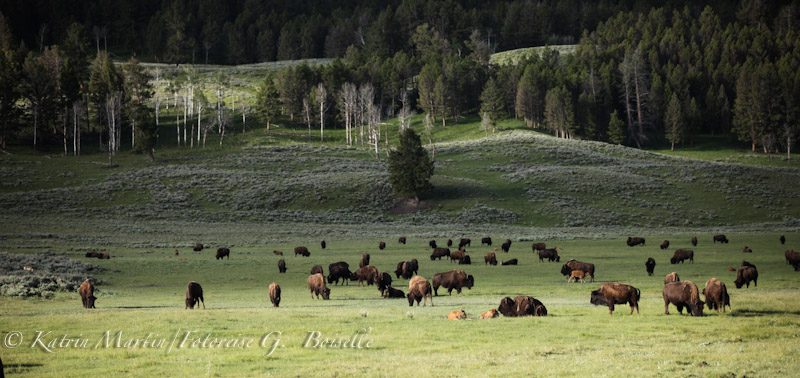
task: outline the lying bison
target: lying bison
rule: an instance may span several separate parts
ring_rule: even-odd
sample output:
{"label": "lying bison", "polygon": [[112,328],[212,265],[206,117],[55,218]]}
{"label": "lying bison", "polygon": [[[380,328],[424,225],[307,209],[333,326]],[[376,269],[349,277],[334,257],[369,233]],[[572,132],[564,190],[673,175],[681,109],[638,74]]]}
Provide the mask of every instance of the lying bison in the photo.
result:
{"label": "lying bison", "polygon": [[663,250],[667,249],[668,248],[670,244],[669,240],[663,240],[660,246],[660,249]]}
{"label": "lying bison", "polygon": [[329,300],[330,288],[326,288],[325,280],[322,274],[315,274],[309,276],[307,280],[308,287],[310,291],[312,300],[316,296],[317,300],[321,294],[324,300]]}
{"label": "lying bison", "polygon": [[565,276],[569,276],[573,270],[581,270],[585,273],[590,275],[591,279],[590,282],[594,282],[594,276],[595,268],[594,264],[582,262],[572,259],[562,266],[561,273]]}
{"label": "lying bison", "polygon": [[87,279],[79,286],[79,293],[81,297],[83,306],[85,308],[95,308],[95,302],[96,298],[93,293],[94,293],[94,287],[90,281]]}
{"label": "lying bison", "polygon": [[216,254],[216,259],[218,260],[223,258],[227,256],[229,260],[230,250],[227,248],[218,248]]}
{"label": "lying bison", "polygon": [[392,279],[388,272],[383,272],[378,275],[377,283],[378,289],[380,292],[382,297],[383,297],[386,290],[391,287]]}
{"label": "lying bison", "polygon": [[615,304],[623,304],[628,303],[631,309],[630,314],[631,316],[635,308],[638,315],[639,314],[638,301],[640,298],[640,290],[630,285],[618,283],[603,283],[599,289],[591,292],[590,303],[597,305],[607,305],[609,308],[609,315],[613,314]]}
{"label": "lying bison", "polygon": [[755,266],[743,266],[738,269],[737,273],[737,277],[734,282],[737,289],[741,288],[744,284],[749,289],[749,283],[752,281],[757,288],[758,273]]}
{"label": "lying bison", "polygon": [[546,259],[550,262],[560,262],[560,257],[558,253],[558,251],[560,248],[556,247],[552,249],[543,249],[538,251],[538,254],[540,262],[543,262],[545,258]]}
{"label": "lying bison", "polygon": [[679,249],[674,252],[674,254],[670,261],[671,264],[683,263],[687,259],[693,263],[693,257],[694,253],[693,250],[683,249]]}
{"label": "lying bison", "polygon": [[273,250],[273,254],[275,254],[277,256],[283,256],[283,252],[278,250]]}
{"label": "lying bison", "polygon": [[506,297],[502,299],[497,309],[502,314],[507,317],[534,316],[547,316],[547,308],[538,300],[529,296],[518,296],[513,299]]}
{"label": "lying bison", "polygon": [[310,273],[311,275],[319,273],[324,275],[323,267],[320,265],[316,265],[311,269]]}
{"label": "lying bison", "polygon": [[281,298],[281,289],[279,285],[275,282],[272,282],[269,286],[269,294],[270,300],[274,308],[275,307],[279,307],[279,305]]}
{"label": "lying bison", "polygon": [[295,256],[299,255],[298,254],[305,257],[309,257],[310,255],[310,253],[307,247],[303,246],[297,246],[299,247],[295,247],[294,250]]}
{"label": "lying bison", "polygon": [[398,243],[403,244],[405,245],[406,243],[406,237],[399,237],[398,242]]}
{"label": "lying bison", "polygon": [[629,247],[632,247],[638,245],[646,245],[645,242],[645,238],[637,237],[628,237],[627,241],[626,242]]}
{"label": "lying bison", "polygon": [[204,248],[203,244],[199,243],[196,243],[194,247],[193,246],[193,251],[198,252],[202,251]]}
{"label": "lying bison", "polygon": [[369,253],[364,253],[362,256],[362,258],[359,263],[359,268],[363,268],[365,266],[369,265],[370,260],[370,256],[371,257]]}
{"label": "lying bison", "polygon": [[494,318],[498,316],[498,312],[497,309],[489,309],[491,310],[482,313],[480,317],[480,319],[489,319]]}
{"label": "lying bison", "polygon": [[430,257],[432,261],[436,259],[442,260],[440,259],[443,257],[450,257],[451,253],[449,249],[450,248],[434,248],[434,249]]}
{"label": "lying bison", "polygon": [[461,310],[451,311],[448,315],[448,319],[451,320],[462,320],[467,318],[467,316],[464,310],[462,308]]}
{"label": "lying bison", "polygon": [[438,289],[440,286],[446,288],[448,292],[448,295],[451,295],[452,290],[456,289],[457,293],[461,295],[461,291],[464,287],[471,290],[474,284],[474,277],[471,275],[467,275],[463,270],[451,270],[453,271],[444,272],[435,274],[432,279],[433,283],[434,294],[438,297]]}
{"label": "lying bison", "polygon": [[486,245],[490,246],[492,245],[492,241],[491,237],[485,237],[481,239],[481,245]]}
{"label": "lying bison", "polygon": [[713,243],[714,243],[718,242],[727,244],[729,242],[725,235],[723,234],[719,234],[721,235],[717,235],[713,236]]}
{"label": "lying bison", "polygon": [[286,273],[286,264],[284,259],[280,259],[278,262],[279,273]]}
{"label": "lying bison", "polygon": [[413,276],[409,282],[409,292],[406,297],[408,300],[410,308],[416,300],[418,307],[421,300],[423,301],[423,306],[426,306],[427,300],[429,297],[431,302],[432,307],[434,306],[432,298],[432,293],[431,284],[424,278],[420,276]]}
{"label": "lying bison", "polygon": [[329,274],[327,277],[327,282],[330,284],[334,284],[338,285],[341,278],[344,284],[349,285],[349,281],[352,273],[349,269],[349,265],[345,262],[341,261],[335,263],[329,264]]}
{"label": "lying bison", "polygon": [[470,265],[471,263],[471,259],[469,255],[465,255],[459,262],[459,265]]}
{"label": "lying bison", "polygon": [[665,285],[669,283],[678,282],[680,282],[680,279],[677,273],[675,272],[674,272],[667,274],[665,277],[664,283]]}
{"label": "lying bison", "polygon": [[726,305],[730,310],[730,299],[725,284],[715,278],[711,278],[706,283],[702,292],[706,300],[706,305],[709,310],[715,309],[719,313],[720,307],[724,313]]}
{"label": "lying bison", "polygon": [[649,276],[653,276],[654,274],[654,269],[656,265],[656,264],[655,260],[651,257],[650,257],[645,261],[646,270]]}
{"label": "lying bison", "polygon": [[518,263],[518,259],[514,258],[516,259],[512,259],[505,261],[504,261],[500,264],[504,266],[509,265],[517,265]]}
{"label": "lying bison", "polygon": [[744,253],[751,253],[753,252],[752,249],[747,246],[744,246],[743,250],[741,251]]}
{"label": "lying bison", "polygon": [[665,285],[662,291],[662,295],[665,303],[665,314],[669,315],[668,307],[670,303],[675,305],[681,315],[684,307],[687,307],[687,312],[693,316],[703,316],[703,310],[704,302],[699,299],[699,291],[696,285],[690,281],[678,281],[680,282],[669,283]]}
{"label": "lying bison", "polygon": [[484,256],[485,260],[485,265],[491,265],[496,266],[497,264],[496,255],[494,252],[490,252]]}
{"label": "lying bison", "polygon": [[383,294],[383,298],[405,298],[406,296],[404,292],[400,290],[396,289],[392,287],[388,287],[384,293]]}
{"label": "lying bison", "polygon": [[[205,309],[203,297],[203,291],[201,285],[196,282],[192,281],[187,284],[185,307],[187,309],[193,309],[195,305],[202,303],[203,309]],[[200,307],[198,305],[198,310]]]}
{"label": "lying bison", "polygon": [[359,269],[350,276],[351,281],[357,281],[359,286],[361,286],[362,282],[366,282],[366,285],[373,285],[377,281],[378,277],[378,271],[376,267],[368,265]]}

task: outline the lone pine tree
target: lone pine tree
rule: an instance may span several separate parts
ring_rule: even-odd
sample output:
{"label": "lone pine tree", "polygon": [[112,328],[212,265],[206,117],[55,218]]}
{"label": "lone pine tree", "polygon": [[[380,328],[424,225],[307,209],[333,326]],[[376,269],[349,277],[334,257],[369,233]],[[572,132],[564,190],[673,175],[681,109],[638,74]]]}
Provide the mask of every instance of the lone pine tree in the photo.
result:
{"label": "lone pine tree", "polygon": [[389,175],[389,180],[395,192],[404,196],[413,197],[415,201],[419,201],[419,195],[423,192],[432,188],[429,180],[433,173],[434,169],[433,163],[430,159],[426,150],[422,147],[420,138],[413,129],[407,129],[400,134],[399,145],[397,149],[393,149],[390,154],[388,163]]}

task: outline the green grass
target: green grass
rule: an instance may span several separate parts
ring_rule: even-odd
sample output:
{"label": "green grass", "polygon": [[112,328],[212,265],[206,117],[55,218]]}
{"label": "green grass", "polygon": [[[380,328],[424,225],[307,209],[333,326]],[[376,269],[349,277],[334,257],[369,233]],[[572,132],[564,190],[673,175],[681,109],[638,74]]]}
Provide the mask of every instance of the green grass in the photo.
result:
{"label": "green grass", "polygon": [[489,63],[501,65],[515,65],[519,63],[519,61],[534,54],[541,56],[541,55],[546,49],[555,50],[561,55],[573,54],[578,45],[554,45],[550,46],[543,46],[517,49],[500,52],[491,55]]}
{"label": "green grass", "polygon": [[693,144],[687,145],[678,144],[673,151],[668,147],[650,148],[647,150],[671,156],[679,156],[696,159],[727,163],[738,163],[752,165],[781,167],[796,166],[787,156],[785,150],[780,154],[767,154],[760,150],[752,152],[749,146],[730,141],[730,136],[722,136],[700,135]]}

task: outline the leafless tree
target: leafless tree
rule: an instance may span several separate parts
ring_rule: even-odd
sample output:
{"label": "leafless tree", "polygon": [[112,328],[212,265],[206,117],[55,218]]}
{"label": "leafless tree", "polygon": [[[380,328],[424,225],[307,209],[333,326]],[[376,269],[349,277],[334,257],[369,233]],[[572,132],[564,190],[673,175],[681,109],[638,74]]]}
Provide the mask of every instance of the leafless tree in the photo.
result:
{"label": "leafless tree", "polygon": [[648,105],[650,94],[644,58],[638,47],[632,51],[626,53],[624,58],[619,67],[622,78],[623,94],[623,101],[625,106],[628,125],[629,136],[633,138],[638,148],[641,148],[646,140],[645,129],[648,119],[646,113],[648,109]]}
{"label": "leafless tree", "polygon": [[324,129],[324,120],[328,105],[327,102],[327,91],[324,85],[321,81],[317,86],[316,95],[316,101],[319,107],[320,127],[320,140],[323,141]]}

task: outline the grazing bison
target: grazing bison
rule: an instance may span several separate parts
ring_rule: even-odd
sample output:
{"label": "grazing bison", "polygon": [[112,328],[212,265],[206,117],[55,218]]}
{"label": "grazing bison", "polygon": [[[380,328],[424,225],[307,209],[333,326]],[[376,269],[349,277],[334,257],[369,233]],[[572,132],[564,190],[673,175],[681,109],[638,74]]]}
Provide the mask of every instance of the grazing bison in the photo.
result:
{"label": "grazing bison", "polygon": [[403,244],[405,245],[406,243],[406,237],[399,237],[398,242],[398,243]]}
{"label": "grazing bison", "polygon": [[660,246],[660,249],[663,250],[667,249],[668,248],[670,244],[669,240],[663,240]]}
{"label": "grazing bison", "polygon": [[380,242],[379,243],[379,250],[384,250],[386,246],[386,243],[382,241]]}
{"label": "grazing bison", "polygon": [[322,240],[320,244],[321,244],[321,249],[326,249],[326,247],[327,245],[325,240]]}
{"label": "grazing bison", "polygon": [[432,279],[433,283],[434,294],[438,297],[438,289],[440,286],[446,288],[448,292],[448,295],[451,295],[452,290],[456,289],[457,293],[461,295],[461,289],[465,287],[471,290],[474,284],[474,277],[471,275],[467,275],[463,270],[451,270],[453,271],[444,272],[435,274]]}
{"label": "grazing bison", "polygon": [[542,242],[532,243],[532,248],[533,252],[541,251],[546,249],[546,243]]}
{"label": "grazing bison", "polygon": [[786,252],[793,252],[789,254],[788,254],[787,258],[789,263],[795,270],[796,271],[800,271],[800,252],[788,251]]}
{"label": "grazing bison", "polygon": [[279,305],[281,298],[281,289],[279,285],[275,282],[272,282],[269,286],[269,294],[270,300],[274,308],[275,307],[279,307]]}
{"label": "grazing bison", "polygon": [[726,312],[725,307],[727,306],[730,310],[730,299],[725,284],[715,278],[711,278],[706,283],[702,292],[706,300],[706,305],[709,310],[715,309],[718,313],[721,307],[723,312]]}
{"label": "grazing bison", "polygon": [[453,244],[452,239],[448,239],[447,242],[447,246],[448,248],[452,246]]}
{"label": "grazing bison", "polygon": [[649,276],[653,276],[654,274],[654,269],[656,265],[656,261],[651,257],[650,257],[645,261],[646,270]]}
{"label": "grazing bison", "polygon": [[342,279],[345,284],[349,285],[349,281],[352,273],[349,269],[349,264],[343,262],[338,262],[329,264],[329,274],[326,281],[330,284],[339,284],[339,279]]}
{"label": "grazing bison", "polygon": [[744,253],[752,253],[752,249],[751,249],[747,246],[745,246],[742,251]]}
{"label": "grazing bison", "polygon": [[362,256],[362,258],[359,263],[359,267],[362,268],[365,266],[369,265],[370,260],[370,256],[368,253],[364,253]]}
{"label": "grazing bison", "polygon": [[465,253],[463,250],[459,250],[451,253],[449,257],[451,261],[452,262],[456,261],[460,261],[465,257]]}
{"label": "grazing bison", "polygon": [[216,254],[216,259],[218,260],[223,258],[227,256],[229,260],[230,252],[231,251],[227,248],[218,248]]}
{"label": "grazing bison", "polygon": [[505,261],[504,261],[500,264],[504,266],[507,265],[516,265],[518,264],[518,260],[515,258],[516,259],[512,259]]}
{"label": "grazing bison", "polygon": [[518,296],[513,299],[506,297],[502,299],[497,309],[502,314],[507,317],[534,316],[546,316],[547,312],[546,307],[538,300],[529,296]]}
{"label": "grazing bison", "polygon": [[324,275],[323,267],[320,265],[316,265],[311,269],[310,273],[311,275],[319,273]]}
{"label": "grazing bison", "polygon": [[719,234],[721,235],[717,235],[713,236],[713,243],[714,243],[718,242],[727,244],[729,242],[725,235],[723,234]]}
{"label": "grazing bison", "polygon": [[499,316],[498,313],[497,309],[489,309],[491,310],[482,313],[480,317],[480,319],[490,319]]}
{"label": "grazing bison", "polygon": [[[410,259],[412,260],[408,261],[408,268],[410,272],[413,272],[413,274],[417,274],[418,272],[419,267],[418,260],[416,259]],[[407,279],[411,277],[411,275],[408,275],[410,276],[405,279]]]}
{"label": "grazing bison", "polygon": [[689,260],[693,263],[693,257],[694,253],[693,250],[683,249],[679,249],[677,250],[676,250],[673,256],[670,260],[671,265],[672,264],[683,263],[683,261],[688,259]]}
{"label": "grazing bison", "polygon": [[366,282],[366,285],[372,285],[379,279],[378,275],[378,271],[376,267],[368,265],[359,269],[350,276],[351,281],[358,281],[358,286],[361,286],[362,282]]}
{"label": "grazing bison", "polygon": [[96,298],[93,293],[94,293],[94,287],[90,281],[87,279],[79,286],[79,293],[81,297],[83,306],[85,308],[95,308],[95,302]]}
{"label": "grazing bison", "polygon": [[273,252],[274,254],[279,256],[283,256],[283,252],[282,251],[274,250]]}
{"label": "grazing bison", "polygon": [[669,283],[665,285],[662,291],[662,295],[665,303],[665,314],[669,315],[668,307],[670,303],[674,304],[677,308],[681,315],[684,307],[687,307],[687,312],[693,316],[703,316],[703,310],[704,302],[699,299],[699,291],[696,285],[690,281],[678,281],[680,282]]}
{"label": "grazing bison", "polygon": [[198,252],[202,251],[204,248],[203,244],[199,243],[196,243],[194,247],[193,246],[193,251]]}
{"label": "grazing bison", "polygon": [[511,245],[511,241],[510,239],[506,239],[506,240],[501,246],[502,251],[506,253],[508,253]]}
{"label": "grazing bison", "polygon": [[579,270],[573,270],[570,275],[567,282],[571,282],[574,278],[576,283],[577,283],[579,279],[581,283],[585,283],[585,274],[583,271]]}
{"label": "grazing bison", "polygon": [[782,246],[783,244],[784,246],[786,239],[784,235],[781,235],[779,239]]}
{"label": "grazing bison", "polygon": [[691,241],[692,245],[696,247],[697,245],[697,239],[696,237],[692,237]]}
{"label": "grazing bison", "polygon": [[632,247],[638,245],[646,245],[645,242],[645,238],[637,237],[628,237],[627,241],[626,242],[629,247]]}
{"label": "grazing bison", "polygon": [[410,279],[415,273],[418,269],[418,264],[415,258],[410,261],[402,261],[398,263],[395,272],[397,278]]}
{"label": "grazing bison", "polygon": [[[202,303],[203,309],[205,309],[203,296],[203,292],[202,288],[200,284],[194,281],[190,281],[187,286],[186,297],[185,305],[186,303],[186,309],[193,309],[195,305]],[[200,307],[198,305],[198,310]]]}
{"label": "grazing bison", "polygon": [[404,292],[400,290],[396,289],[392,287],[388,287],[384,293],[382,298],[405,298],[406,296]]}
{"label": "grazing bison", "polygon": [[310,255],[310,253],[306,246],[299,246],[297,247],[296,248],[295,246],[294,251],[296,257],[298,254],[303,256],[305,257],[309,257]]}
{"label": "grazing bison", "polygon": [[429,247],[433,249],[437,248],[437,245],[435,240],[430,240],[429,243]]}
{"label": "grazing bison", "polygon": [[451,311],[448,315],[448,319],[451,320],[460,320],[468,318],[464,310],[462,309],[463,310]]}
{"label": "grazing bison", "polygon": [[580,270],[587,274],[589,274],[591,278],[590,282],[594,282],[594,276],[595,268],[594,264],[581,262],[573,259],[568,261],[563,265],[561,271],[562,275],[566,276],[570,275],[573,270]]}
{"label": "grazing bison", "polygon": [[450,252],[449,248],[434,248],[434,249],[430,257],[432,261],[436,259],[442,260],[440,259],[445,256],[449,257],[451,256],[451,252]]}
{"label": "grazing bison", "polygon": [[382,297],[383,297],[386,290],[391,286],[392,280],[390,275],[386,272],[383,272],[379,274],[377,281],[378,290],[380,291]]}
{"label": "grazing bison", "polygon": [[791,264],[791,259],[794,254],[800,253],[800,252],[796,252],[793,250],[786,250],[785,253],[785,257],[787,264]]}
{"label": "grazing bison", "polygon": [[556,247],[552,249],[543,249],[538,251],[538,254],[540,262],[544,262],[544,259],[548,259],[549,262],[560,262],[560,257],[557,251],[561,248]]}
{"label": "grazing bison", "polygon": [[737,277],[734,282],[737,289],[741,288],[744,285],[749,288],[749,283],[752,281],[757,288],[758,273],[755,266],[743,266],[738,269],[737,273]]}
{"label": "grazing bison", "polygon": [[409,292],[406,297],[408,300],[410,307],[413,306],[413,302],[416,301],[418,307],[421,300],[423,301],[423,306],[426,306],[427,301],[428,297],[430,298],[432,307],[434,306],[432,298],[432,293],[431,284],[424,277],[418,276],[413,276],[409,282]]}
{"label": "grazing bison", "polygon": [[756,266],[749,262],[745,260],[742,260],[741,266],[746,266],[755,268]]}
{"label": "grazing bison", "polygon": [[675,272],[674,272],[667,274],[665,277],[664,283],[665,285],[669,283],[678,282],[680,282],[680,279],[677,273]]}
{"label": "grazing bison", "polygon": [[465,255],[459,262],[459,265],[470,265],[471,263],[471,259],[469,255]]}
{"label": "grazing bison", "polygon": [[495,266],[497,265],[496,254],[493,252],[489,252],[491,253],[486,254],[484,258],[485,258],[485,265],[491,265]]}
{"label": "grazing bison", "polygon": [[640,290],[630,285],[618,283],[603,283],[599,289],[591,292],[590,303],[597,305],[607,305],[609,308],[609,314],[613,316],[614,306],[616,304],[623,304],[628,303],[630,306],[630,314],[631,316],[635,308],[638,315],[639,314],[638,301],[640,298]]}
{"label": "grazing bison", "polygon": [[492,241],[491,237],[483,237],[481,240],[481,245],[486,245],[490,246],[492,245]]}
{"label": "grazing bison", "polygon": [[287,268],[286,269],[286,264],[284,259],[280,259],[278,262],[279,273],[285,273]]}
{"label": "grazing bison", "polygon": [[466,246],[470,246],[471,240],[468,238],[461,238],[459,242],[459,249],[461,249]]}
{"label": "grazing bison", "polygon": [[307,280],[308,287],[310,291],[312,300],[315,294],[318,300],[321,293],[323,300],[329,300],[330,288],[327,288],[325,284],[325,280],[322,274],[315,274],[309,276]]}

